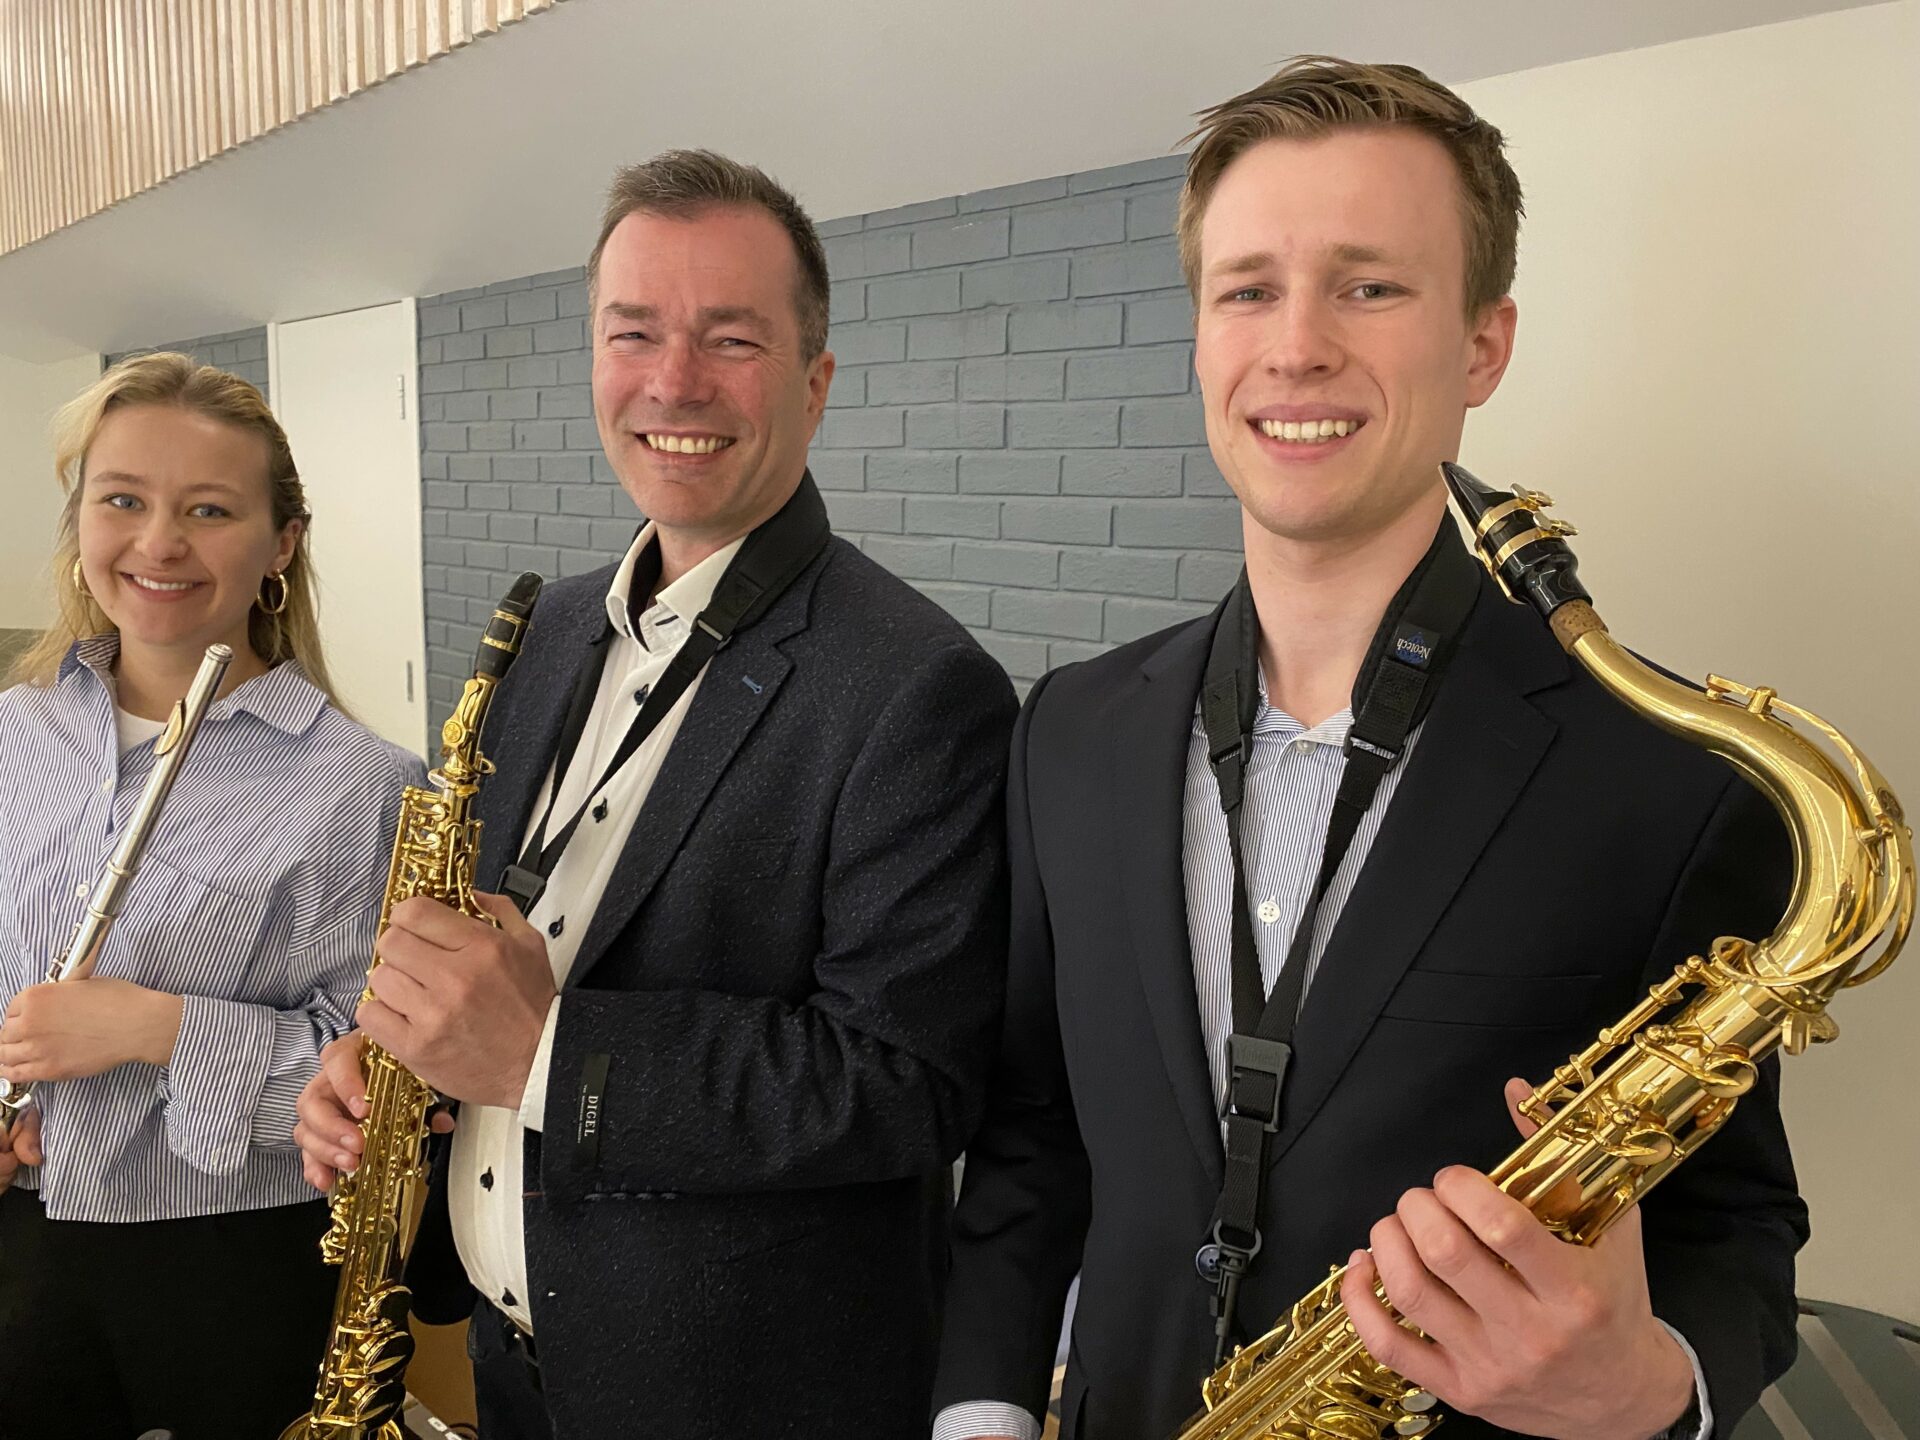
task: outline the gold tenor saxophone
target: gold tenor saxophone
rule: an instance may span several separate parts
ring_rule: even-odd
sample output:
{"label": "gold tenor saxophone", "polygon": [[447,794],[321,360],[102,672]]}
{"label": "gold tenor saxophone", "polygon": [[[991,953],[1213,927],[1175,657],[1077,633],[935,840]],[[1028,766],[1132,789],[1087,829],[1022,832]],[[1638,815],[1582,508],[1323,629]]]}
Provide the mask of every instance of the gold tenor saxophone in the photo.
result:
{"label": "gold tenor saxophone", "polygon": [[[54,983],[89,976],[119,915],[151,833],[205,715],[234,656],[231,648],[223,644],[209,645],[185,696],[177,702],[156,745],[154,767],[115,847],[89,891],[87,907],[63,953],[50,966],[47,980]],[[13,1083],[0,1078],[0,1133],[10,1134],[31,1099],[32,1082]]]}
{"label": "gold tenor saxophone", "polygon": [[[331,1199],[331,1226],[320,1247],[326,1263],[342,1266],[329,1338],[310,1411],[283,1431],[282,1440],[406,1440],[397,1417],[405,1399],[404,1376],[414,1348],[407,1321],[412,1296],[400,1280],[416,1186],[425,1175],[424,1156],[433,1091],[383,1049],[363,1037],[361,1063],[367,1086],[368,1115],[360,1124],[366,1142],[358,1169],[337,1179]],[[443,728],[440,764],[428,777],[431,788],[408,787],[403,796],[390,872],[378,928],[384,934],[394,905],[410,897],[425,895],[493,924],[470,898],[482,824],[470,816],[481,780],[494,769],[478,749],[481,730],[496,687],[517,655],[542,581],[532,572],[522,574],[495,611],[478,647],[473,675]]]}
{"label": "gold tenor saxophone", "polygon": [[[1826,1007],[1836,992],[1881,974],[1903,946],[1916,904],[1911,830],[1882,774],[1836,729],[1766,690],[1710,676],[1703,692],[1672,681],[1639,662],[1609,636],[1574,575],[1576,561],[1563,539],[1573,528],[1540,513],[1552,502],[1538,492],[1493,490],[1456,465],[1445,465],[1446,482],[1474,531],[1477,551],[1511,600],[1534,603],[1565,647],[1617,698],[1658,725],[1722,757],[1769,798],[1791,831],[1796,865],[1791,903],[1775,932],[1760,942],[1721,936],[1706,955],[1690,957],[1592,1045],[1560,1067],[1520,1108],[1542,1127],[1490,1173],[1494,1181],[1568,1243],[1591,1244],[1669,1172],[1714,1134],[1756,1080],[1759,1061],[1778,1048],[1793,1055],[1838,1033]],[[1181,1431],[1179,1440],[1365,1440],[1430,1433],[1442,1420],[1435,1400],[1371,1358],[1354,1334],[1338,1294],[1344,1268],[1338,1268],[1264,1336],[1241,1349],[1202,1385],[1206,1412]]]}

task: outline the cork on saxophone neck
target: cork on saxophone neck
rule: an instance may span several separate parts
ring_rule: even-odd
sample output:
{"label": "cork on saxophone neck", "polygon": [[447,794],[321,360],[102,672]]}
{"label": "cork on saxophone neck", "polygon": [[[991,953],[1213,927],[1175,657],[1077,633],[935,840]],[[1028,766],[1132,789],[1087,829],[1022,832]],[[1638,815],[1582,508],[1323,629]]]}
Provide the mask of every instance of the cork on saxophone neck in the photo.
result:
{"label": "cork on saxophone neck", "polygon": [[1586,600],[1569,600],[1555,610],[1549,618],[1549,623],[1555,637],[1566,651],[1572,652],[1577,641],[1583,636],[1596,630],[1604,632],[1608,628]]}

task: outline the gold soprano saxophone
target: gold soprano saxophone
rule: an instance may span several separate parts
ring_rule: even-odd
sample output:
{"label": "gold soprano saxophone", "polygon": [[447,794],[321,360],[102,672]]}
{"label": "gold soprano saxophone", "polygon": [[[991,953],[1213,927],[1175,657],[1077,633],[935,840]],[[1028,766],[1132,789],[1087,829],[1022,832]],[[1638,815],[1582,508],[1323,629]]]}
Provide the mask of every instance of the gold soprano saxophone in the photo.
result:
{"label": "gold soprano saxophone", "polygon": [[[165,730],[156,742],[154,764],[144,788],[100,874],[87,892],[88,904],[66,948],[50,966],[46,981],[53,983],[89,977],[119,915],[153,829],[205,715],[232,660],[233,652],[225,643],[208,646],[186,695],[174,705]],[[10,1082],[0,1078],[0,1133],[10,1134],[32,1098],[33,1082]]]}
{"label": "gold soprano saxophone", "polygon": [[[1779,1048],[1793,1055],[1838,1033],[1825,1008],[1835,993],[1881,974],[1903,945],[1915,908],[1915,874],[1911,832],[1882,774],[1834,727],[1766,690],[1709,676],[1704,692],[1670,680],[1635,659],[1609,636],[1574,575],[1576,561],[1563,539],[1573,528],[1540,512],[1552,502],[1532,490],[1493,490],[1456,465],[1444,465],[1445,480],[1472,527],[1479,555],[1510,598],[1539,608],[1563,646],[1617,698],[1658,725],[1722,757],[1769,798],[1790,829],[1796,864],[1791,904],[1774,933],[1759,942],[1719,937],[1706,956],[1693,956],[1533,1093],[1520,1108],[1542,1127],[1490,1173],[1492,1179],[1568,1243],[1589,1245],[1721,1126],[1757,1078],[1759,1061]],[[1339,1267],[1264,1336],[1241,1349],[1202,1385],[1206,1412],[1180,1432],[1180,1440],[1362,1440],[1428,1434],[1442,1422],[1435,1398],[1373,1360],[1355,1336],[1338,1294],[1344,1269]]]}
{"label": "gold soprano saxophone", "polygon": [[[406,1440],[398,1415],[405,1401],[405,1370],[415,1348],[408,1326],[411,1296],[400,1280],[417,1183],[423,1179],[432,1090],[379,1046],[362,1037],[361,1067],[367,1082],[368,1116],[360,1123],[365,1142],[359,1167],[337,1179],[331,1198],[331,1226],[320,1245],[325,1262],[342,1267],[327,1348],[321,1363],[312,1408],[283,1432],[282,1440]],[[470,898],[482,824],[470,815],[482,779],[495,768],[479,751],[480,733],[495,690],[516,657],[542,581],[532,572],[522,574],[492,616],[478,647],[473,675],[443,728],[440,764],[428,777],[430,787],[405,789],[378,932],[385,933],[394,905],[413,896],[427,896],[493,924]]]}

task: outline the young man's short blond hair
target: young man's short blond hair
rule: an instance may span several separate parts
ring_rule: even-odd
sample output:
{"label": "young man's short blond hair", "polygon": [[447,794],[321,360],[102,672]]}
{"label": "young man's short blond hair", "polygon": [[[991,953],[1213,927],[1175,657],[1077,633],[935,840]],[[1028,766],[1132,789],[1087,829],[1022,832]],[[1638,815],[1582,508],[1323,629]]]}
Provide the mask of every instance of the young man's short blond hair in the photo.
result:
{"label": "young man's short blond hair", "polygon": [[1509,293],[1516,269],[1518,230],[1523,211],[1521,186],[1504,153],[1504,137],[1450,90],[1410,66],[1365,64],[1326,56],[1300,56],[1260,85],[1200,113],[1179,205],[1178,234],[1181,263],[1190,292],[1199,299],[1200,232],[1206,209],[1222,175],[1242,153],[1270,139],[1314,139],[1340,130],[1400,126],[1434,137],[1451,156],[1460,180],[1466,252],[1465,301],[1470,316]]}

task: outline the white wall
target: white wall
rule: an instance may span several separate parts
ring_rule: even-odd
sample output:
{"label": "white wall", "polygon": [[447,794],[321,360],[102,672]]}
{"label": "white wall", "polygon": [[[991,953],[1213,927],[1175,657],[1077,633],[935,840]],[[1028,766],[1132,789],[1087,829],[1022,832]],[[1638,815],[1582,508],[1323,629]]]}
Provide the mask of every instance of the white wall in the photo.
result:
{"label": "white wall", "polygon": [[31,364],[0,356],[0,494],[5,496],[6,523],[0,525],[0,629],[43,627],[52,617],[47,562],[62,497],[54,478],[46,428],[54,411],[100,375],[100,357],[94,353],[48,363]]}
{"label": "white wall", "polygon": [[[1769,684],[1848,731],[1920,814],[1920,675],[1913,638],[1920,601],[1920,3],[1883,5],[1500,77],[1462,87],[1468,99],[1507,133],[1528,200],[1516,294],[1521,318],[1516,359],[1497,398],[1469,424],[1463,460],[1486,480],[1546,489],[1583,532],[1577,544],[1597,607],[1623,641],[1679,670]],[[1785,1107],[1815,1234],[1803,1255],[1799,1292],[1920,1319],[1920,1036],[1920,943],[1885,977],[1837,1002],[1838,1042],[1786,1062]]]}

